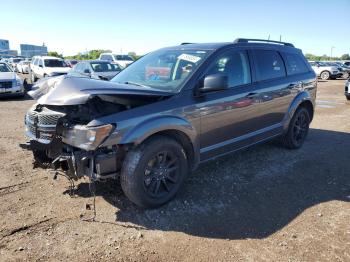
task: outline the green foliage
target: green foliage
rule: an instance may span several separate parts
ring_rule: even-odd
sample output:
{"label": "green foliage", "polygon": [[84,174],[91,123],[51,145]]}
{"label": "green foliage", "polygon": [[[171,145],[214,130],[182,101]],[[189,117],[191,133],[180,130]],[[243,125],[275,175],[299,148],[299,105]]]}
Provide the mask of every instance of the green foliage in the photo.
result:
{"label": "green foliage", "polygon": [[48,51],[48,56],[59,57],[59,58],[63,58],[63,55],[62,54],[58,54],[58,52],[54,51],[50,51],[49,53]]}
{"label": "green foliage", "polygon": [[333,56],[331,57],[325,54],[321,56],[319,56],[307,53],[305,56],[309,61],[319,61],[336,60],[350,60],[350,55],[348,54],[344,54],[340,57],[335,57]]}
{"label": "green foliage", "polygon": [[341,59],[342,60],[350,60],[350,55],[348,54],[344,54],[340,57]]}
{"label": "green foliage", "polygon": [[91,50],[85,53],[77,53],[79,54],[72,56],[68,56],[64,58],[68,59],[85,60],[93,60],[98,59],[101,53],[107,53],[112,51],[110,50],[101,50],[97,49],[99,50]]}

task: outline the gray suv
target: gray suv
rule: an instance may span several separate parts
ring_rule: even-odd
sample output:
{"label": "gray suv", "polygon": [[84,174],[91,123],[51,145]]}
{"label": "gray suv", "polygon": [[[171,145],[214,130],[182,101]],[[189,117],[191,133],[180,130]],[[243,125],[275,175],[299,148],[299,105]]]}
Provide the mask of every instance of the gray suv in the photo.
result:
{"label": "gray suv", "polygon": [[26,134],[30,139],[29,148],[33,151],[36,165],[49,167],[59,170],[72,179],[78,179],[86,175],[92,181],[109,181],[108,178],[119,178],[123,191],[130,200],[140,206],[148,208],[161,205],[172,199],[184,182],[189,172],[197,168],[200,163],[217,157],[279,136],[286,147],[292,149],[300,148],[305,140],[314,112],[317,82],[315,73],[305,59],[301,51],[289,43],[252,39],[238,39],[229,43],[193,44],[187,43],[177,46],[165,48],[148,54],[132,64],[109,81],[103,81],[67,76],[58,77],[53,86],[45,86],[29,93],[39,101],[25,114]]}

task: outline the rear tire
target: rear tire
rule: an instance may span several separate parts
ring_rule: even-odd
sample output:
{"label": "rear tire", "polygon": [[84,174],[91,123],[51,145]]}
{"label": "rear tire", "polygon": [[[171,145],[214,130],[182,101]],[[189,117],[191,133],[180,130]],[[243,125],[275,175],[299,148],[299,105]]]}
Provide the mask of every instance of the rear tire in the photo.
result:
{"label": "rear tire", "polygon": [[299,107],[294,114],[290,122],[287,132],[283,138],[283,142],[286,147],[290,149],[296,149],[300,148],[303,144],[308,133],[310,121],[310,117],[309,113],[307,109],[303,107]]}
{"label": "rear tire", "polygon": [[125,194],[132,202],[141,207],[146,208],[153,208],[164,204],[174,197],[182,185],[189,171],[187,159],[185,152],[182,146],[174,140],[170,138],[162,136],[155,136],[134,149],[128,152],[124,160],[121,172],[121,185]]}
{"label": "rear tire", "polygon": [[349,78],[349,72],[344,72],[342,76],[342,77],[346,79]]}
{"label": "rear tire", "polygon": [[329,71],[323,71],[322,73],[321,71],[320,78],[323,80],[328,80],[332,77],[331,76]]}

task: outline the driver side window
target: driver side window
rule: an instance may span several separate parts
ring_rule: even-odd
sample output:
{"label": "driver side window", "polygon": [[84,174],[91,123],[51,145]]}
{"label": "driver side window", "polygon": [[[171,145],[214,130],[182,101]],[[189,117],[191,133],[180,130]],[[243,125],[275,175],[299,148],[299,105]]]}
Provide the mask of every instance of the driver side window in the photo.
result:
{"label": "driver side window", "polygon": [[230,50],[225,52],[217,57],[214,63],[210,65],[206,75],[217,74],[223,74],[228,76],[229,87],[234,87],[251,83],[250,66],[248,56],[246,51],[234,51]]}

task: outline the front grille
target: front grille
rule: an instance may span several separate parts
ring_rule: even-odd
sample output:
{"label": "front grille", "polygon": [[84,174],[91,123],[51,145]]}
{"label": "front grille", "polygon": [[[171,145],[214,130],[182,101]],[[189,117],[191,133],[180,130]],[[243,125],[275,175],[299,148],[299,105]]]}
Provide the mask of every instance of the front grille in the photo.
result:
{"label": "front grille", "polygon": [[11,88],[12,88],[12,81],[5,81],[1,82],[0,80],[0,88],[6,88],[4,89]]}
{"label": "front grille", "polygon": [[40,112],[34,111],[31,110],[27,112],[26,117],[26,121],[27,135],[34,139],[39,140],[39,142],[48,143],[52,140],[52,138],[56,131],[56,126],[59,119],[65,115],[64,113],[53,111],[46,108],[42,108],[44,109]]}

